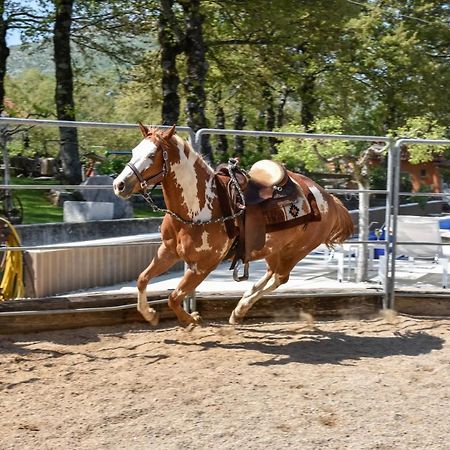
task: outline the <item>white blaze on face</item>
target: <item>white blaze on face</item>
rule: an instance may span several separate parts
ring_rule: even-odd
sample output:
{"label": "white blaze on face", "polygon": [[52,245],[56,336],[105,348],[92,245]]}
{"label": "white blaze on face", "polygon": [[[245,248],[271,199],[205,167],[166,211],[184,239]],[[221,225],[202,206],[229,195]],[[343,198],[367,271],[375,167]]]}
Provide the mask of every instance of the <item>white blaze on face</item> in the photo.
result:
{"label": "white blaze on face", "polygon": [[[143,139],[132,151],[132,157],[130,161],[136,168],[140,174],[153,164],[153,158],[157,149],[156,145],[149,139]],[[121,173],[117,178],[118,181],[123,181],[130,176],[134,175],[134,174],[130,167],[126,166]]]}
{"label": "white blaze on face", "polygon": [[311,191],[314,196],[315,197],[318,208],[321,213],[327,213],[328,211],[328,203],[324,198],[322,194],[318,188],[314,186],[309,186],[310,191]]}
{"label": "white blaze on face", "polygon": [[195,170],[195,164],[199,159],[199,155],[194,151],[190,151],[187,157],[184,151],[185,142],[176,135],[180,161],[171,165],[171,169],[174,174],[174,178],[176,183],[180,188],[182,195],[183,201],[188,210],[189,219],[193,220],[204,221],[212,218],[212,202],[214,198],[213,187],[213,178],[211,177],[205,181],[205,204],[201,209],[197,185],[198,181],[197,174]]}

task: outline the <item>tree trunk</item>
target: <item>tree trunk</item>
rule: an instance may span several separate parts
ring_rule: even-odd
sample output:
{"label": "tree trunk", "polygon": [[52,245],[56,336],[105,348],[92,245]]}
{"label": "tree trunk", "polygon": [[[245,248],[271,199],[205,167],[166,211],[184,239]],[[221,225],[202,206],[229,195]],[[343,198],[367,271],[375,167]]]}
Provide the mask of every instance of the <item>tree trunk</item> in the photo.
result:
{"label": "tree trunk", "polygon": [[[258,118],[257,122],[256,129],[257,130],[261,131],[265,129],[265,115],[266,117],[265,111],[260,110],[258,114]],[[264,150],[265,142],[266,138],[264,137],[258,137],[257,140],[256,149],[258,154],[263,154]]]}
{"label": "tree trunk", "polygon": [[[214,101],[216,105],[216,129],[225,129],[225,114],[224,109],[220,103],[221,99],[221,94],[219,91],[215,96]],[[216,149],[221,155],[225,155],[228,149],[228,143],[227,136],[223,135],[217,135],[217,144]]]}
{"label": "tree trunk", "polygon": [[[56,81],[55,100],[58,120],[75,121],[75,105],[73,95],[73,74],[72,70],[70,42],[71,35],[72,13],[74,0],[54,0],[56,15],[55,13],[54,33],[53,37],[54,47],[55,75]],[[78,136],[76,128],[60,127],[61,157],[63,168],[63,174],[66,181],[71,184],[78,184],[82,181],[81,172],[81,167],[78,149]]]}
{"label": "tree trunk", "polygon": [[285,107],[287,99],[288,94],[288,90],[287,86],[283,86],[279,100],[278,107],[277,106],[276,124],[278,128],[281,128],[284,124],[284,117]]}
{"label": "tree trunk", "polygon": [[[195,131],[201,128],[207,128],[207,122],[205,112],[206,100],[205,85],[205,81],[208,69],[208,64],[206,58],[206,44],[204,43],[202,26],[203,18],[200,12],[200,0],[179,0],[184,12],[185,26],[185,45],[184,49],[186,58],[186,76],[184,82],[186,93],[187,124]],[[212,151],[210,143],[209,136],[204,136],[202,142],[201,151],[208,160],[212,161]]]}
{"label": "tree trunk", "polygon": [[[369,236],[369,193],[365,192],[359,192],[359,220],[358,224],[359,230],[359,240],[367,241]],[[363,282],[368,280],[368,269],[369,251],[368,244],[358,244],[358,257],[356,267],[356,282]],[[370,187],[368,180],[360,180],[358,183],[358,189],[363,190],[368,190]]]}
{"label": "tree trunk", "polygon": [[[270,96],[270,100],[267,107],[266,114],[266,129],[269,131],[273,131],[273,130],[275,126],[275,119],[276,121],[275,114],[272,96]],[[275,154],[276,152],[276,144],[278,140],[277,139],[273,137],[269,137],[268,139],[269,143],[269,150],[270,154]]]}
{"label": "tree trunk", "polygon": [[[238,130],[242,130],[244,127],[246,122],[243,114],[243,110],[240,106],[234,117],[233,126],[234,129]],[[244,138],[241,136],[235,136],[234,141],[234,151],[237,156],[242,155],[244,152]]]}
{"label": "tree trunk", "polygon": [[163,97],[162,110],[162,124],[167,125],[177,124],[179,119],[180,109],[180,98],[178,92],[178,87],[180,83],[176,62],[178,56],[182,51],[182,39],[179,32],[176,17],[173,10],[173,0],[160,0],[160,10],[158,36],[161,52],[162,84],[162,93]]}
{"label": "tree trunk", "polygon": [[306,130],[309,131],[314,120],[317,105],[317,101],[315,93],[315,76],[311,75],[307,75],[304,80],[300,88],[301,104],[301,121]]}
{"label": "tree trunk", "polygon": [[[271,89],[269,84],[265,83],[262,94],[266,105],[265,116],[265,129],[272,132],[275,126],[276,119],[275,114],[273,97]],[[277,142],[276,138],[269,137],[268,139],[269,147],[269,151],[272,155],[276,153],[276,148],[275,146]]]}
{"label": "tree trunk", "polygon": [[8,27],[8,24],[6,20],[4,20],[4,16],[5,0],[0,0],[0,64],[0,115],[4,109],[4,103],[5,89],[4,85],[7,67],[7,59],[9,55],[9,49],[6,42],[6,35]]}

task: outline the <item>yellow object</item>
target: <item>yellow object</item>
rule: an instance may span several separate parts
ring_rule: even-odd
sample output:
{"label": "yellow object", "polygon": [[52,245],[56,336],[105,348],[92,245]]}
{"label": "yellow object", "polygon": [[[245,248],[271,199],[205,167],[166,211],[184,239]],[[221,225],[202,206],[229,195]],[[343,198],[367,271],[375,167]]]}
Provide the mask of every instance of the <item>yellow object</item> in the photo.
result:
{"label": "yellow object", "polygon": [[[24,296],[23,265],[23,255],[21,251],[3,251],[1,256],[0,271],[1,275],[0,290],[0,301],[16,298],[20,298]],[[21,245],[19,237],[16,231],[10,222],[0,216],[0,224],[4,230],[8,233],[6,240],[6,247],[20,247]]]}

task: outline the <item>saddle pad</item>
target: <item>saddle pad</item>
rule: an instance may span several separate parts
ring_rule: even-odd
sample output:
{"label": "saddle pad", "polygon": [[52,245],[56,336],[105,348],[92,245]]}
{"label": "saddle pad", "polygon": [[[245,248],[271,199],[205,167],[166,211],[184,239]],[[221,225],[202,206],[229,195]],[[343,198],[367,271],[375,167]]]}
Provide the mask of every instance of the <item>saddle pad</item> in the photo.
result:
{"label": "saddle pad", "polygon": [[307,216],[312,212],[311,206],[302,190],[298,189],[295,197],[286,199],[278,200],[275,202],[267,202],[267,204],[262,203],[266,226],[267,225],[272,225],[287,222]]}
{"label": "saddle pad", "polygon": [[321,214],[315,197],[309,187],[302,179],[297,177],[292,183],[297,187],[296,192],[288,198],[280,200],[275,203],[268,203],[264,212],[266,232],[288,229],[295,226],[321,220]]}

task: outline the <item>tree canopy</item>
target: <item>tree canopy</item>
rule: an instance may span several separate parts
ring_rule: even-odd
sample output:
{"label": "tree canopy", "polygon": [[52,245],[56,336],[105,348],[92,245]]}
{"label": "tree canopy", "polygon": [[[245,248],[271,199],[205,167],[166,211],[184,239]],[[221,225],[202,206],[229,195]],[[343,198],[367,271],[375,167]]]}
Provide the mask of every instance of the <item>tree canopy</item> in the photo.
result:
{"label": "tree canopy", "polygon": [[[70,37],[72,51],[74,116],[78,120],[188,124],[196,128],[205,126],[273,130],[281,127],[312,132],[327,129],[345,133],[383,135],[390,133],[400,134],[414,129],[413,121],[432,123],[439,134],[448,135],[450,116],[447,88],[450,84],[450,6],[448,2],[428,0],[338,0],[334,1],[260,0],[239,1],[235,0],[134,0],[74,1]],[[18,1],[3,1],[3,30],[21,30],[24,46],[1,53],[8,62],[5,81],[5,95],[13,106],[9,114],[36,117],[56,117],[57,108],[51,92],[57,78],[51,57],[53,33],[57,1],[38,0],[35,10]],[[218,137],[213,139],[208,152],[217,162],[234,153],[241,154],[246,162],[278,152],[280,148],[276,140],[249,139],[233,141]],[[131,133],[119,138],[118,134],[96,131],[80,131],[80,146],[99,145],[116,148],[129,145]],[[356,154],[366,149],[353,145],[336,144],[322,147],[321,154],[340,152]],[[302,165],[310,167],[317,156],[312,152]],[[16,64],[18,55],[30,64]],[[289,158],[288,151],[282,150],[278,156]],[[48,131],[34,130],[30,133],[50,134]]]}

